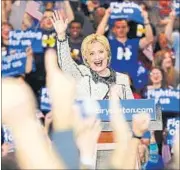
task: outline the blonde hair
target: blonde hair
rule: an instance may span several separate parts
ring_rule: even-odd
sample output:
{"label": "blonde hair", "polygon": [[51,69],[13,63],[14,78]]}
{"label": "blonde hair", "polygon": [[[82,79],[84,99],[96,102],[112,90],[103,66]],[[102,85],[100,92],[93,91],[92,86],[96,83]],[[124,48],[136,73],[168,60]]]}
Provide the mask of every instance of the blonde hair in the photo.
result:
{"label": "blonde hair", "polygon": [[[155,67],[161,67],[159,68],[163,69],[162,67],[162,63],[165,57],[165,54],[168,53],[171,55],[169,50],[166,49],[165,51],[165,49],[157,52],[156,52],[153,64]],[[168,69],[169,70],[165,73],[165,77],[168,85],[172,85],[173,81],[174,82],[176,74],[175,68],[172,66],[172,67]],[[174,61],[172,57],[171,58],[173,65],[174,63]]]}
{"label": "blonde hair", "polygon": [[111,57],[110,45],[108,39],[103,35],[93,34],[91,34],[87,36],[83,41],[81,47],[81,51],[84,63],[86,66],[90,66],[89,65],[86,59],[85,60],[85,56],[87,56],[88,49],[88,45],[93,43],[94,42],[98,42],[102,44],[107,51],[108,53],[108,64],[110,63]]}

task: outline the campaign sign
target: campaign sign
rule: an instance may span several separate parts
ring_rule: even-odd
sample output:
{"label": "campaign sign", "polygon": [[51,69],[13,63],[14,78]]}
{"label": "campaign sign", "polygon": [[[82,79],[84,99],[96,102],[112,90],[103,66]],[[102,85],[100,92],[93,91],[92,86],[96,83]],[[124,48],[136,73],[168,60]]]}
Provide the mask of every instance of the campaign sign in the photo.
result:
{"label": "campaign sign", "polygon": [[25,73],[26,59],[27,59],[26,54],[25,52],[17,51],[13,54],[9,54],[9,55],[2,56],[2,61],[1,65],[2,67],[1,69],[2,77],[13,76],[20,75]]}
{"label": "campaign sign", "polygon": [[38,30],[36,31],[30,30],[24,31],[16,30],[14,31],[10,31],[9,36],[9,49],[21,49],[25,51],[25,49],[29,46],[31,46],[33,50],[33,52],[41,52],[43,51],[42,44],[42,32]]}
{"label": "campaign sign", "polygon": [[176,16],[180,16],[180,0],[174,0],[173,3],[173,7],[176,13]]}
{"label": "campaign sign", "polygon": [[[135,114],[143,112],[149,113],[151,117],[151,120],[156,120],[156,111],[155,104],[154,100],[147,100],[142,99],[140,100],[121,100],[119,103],[121,106],[122,111],[127,121],[132,121],[132,117],[134,113]],[[94,113],[91,114],[96,114],[103,122],[109,122],[110,120],[110,114],[111,110],[109,108],[109,100],[98,100],[99,107],[94,108],[98,110],[95,110],[95,111],[91,109]],[[41,96],[40,109],[43,111],[50,111],[51,109],[51,107],[48,93],[47,88],[43,88],[41,92]],[[83,117],[86,115],[90,115],[91,113],[86,113],[89,112],[85,107],[87,107],[87,102],[86,100],[82,101],[76,101],[75,104],[78,105],[80,110]],[[94,107],[94,105],[91,100],[88,100],[88,102],[91,102],[88,105]]]}
{"label": "campaign sign", "polygon": [[179,117],[177,118],[171,118],[167,119],[167,128],[168,132],[166,140],[167,144],[171,145],[172,147],[173,143],[173,139],[176,133],[176,132],[179,128],[180,118]]}
{"label": "campaign sign", "polygon": [[42,88],[41,90],[40,105],[40,109],[43,111],[50,111],[51,109],[51,105],[50,102],[51,104],[48,92],[48,89],[46,88]]}
{"label": "campaign sign", "polygon": [[[150,114],[151,120],[156,120],[155,108],[155,104],[154,100],[143,100],[145,99],[138,100],[140,99],[136,100],[132,99],[134,100],[122,100],[119,102],[121,106],[121,110],[124,115],[126,120],[128,121],[132,121],[132,116],[135,114],[145,112]],[[110,116],[111,110],[109,108],[109,100],[101,100],[99,101],[100,107],[99,113],[100,119],[104,122],[109,122],[110,120]]]}
{"label": "campaign sign", "polygon": [[179,102],[180,96],[180,90],[176,89],[158,89],[156,90],[148,90],[146,96],[147,94],[147,98],[150,99],[152,98],[155,99],[155,103],[158,104],[160,104],[162,108],[162,111],[167,112],[171,112],[180,113],[180,106]]}
{"label": "campaign sign", "polygon": [[111,12],[112,10],[109,20],[109,24],[112,25],[113,25],[115,21],[119,19],[123,19],[130,20],[136,22],[140,24],[144,24],[144,20],[141,14],[141,7],[137,4],[133,2],[124,2],[120,3],[116,2],[111,2],[110,4]]}
{"label": "campaign sign", "polygon": [[10,127],[4,124],[2,126],[4,133],[4,141],[9,144],[9,148],[8,152],[14,152],[15,148],[15,146],[12,134],[11,129]]}

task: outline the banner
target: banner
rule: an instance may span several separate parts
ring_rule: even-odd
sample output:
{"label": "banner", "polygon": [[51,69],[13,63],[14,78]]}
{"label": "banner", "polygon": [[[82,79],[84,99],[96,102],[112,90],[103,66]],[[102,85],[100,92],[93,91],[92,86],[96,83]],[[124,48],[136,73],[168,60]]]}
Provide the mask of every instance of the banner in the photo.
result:
{"label": "banner", "polygon": [[115,2],[111,2],[110,4],[111,12],[112,10],[109,20],[109,25],[113,25],[115,21],[119,19],[123,19],[130,20],[136,22],[140,24],[144,24],[144,20],[141,14],[141,7],[137,4],[133,2],[125,2],[121,3]]}
{"label": "banner", "polygon": [[180,113],[180,106],[179,102],[180,96],[180,90],[174,89],[158,89],[156,90],[148,90],[146,95],[147,97],[147,99],[155,99],[155,103],[158,104],[160,104],[162,108],[162,111],[167,112],[171,112]]}
{"label": "banner", "polygon": [[27,56],[26,58],[26,54],[25,52],[17,51],[13,54],[9,54],[9,55],[2,56],[1,67],[2,67],[1,69],[2,77],[13,76],[20,75],[25,73],[26,60]]}
{"label": "banner", "polygon": [[8,154],[10,152],[14,152],[15,151],[15,147],[14,140],[12,135],[11,128],[8,126],[3,124],[2,126],[4,133],[4,142],[8,143],[9,145],[9,149]]}
{"label": "banner", "polygon": [[[151,118],[151,120],[156,120],[156,111],[155,104],[154,100],[146,100],[140,99],[142,100],[122,100],[118,103],[122,105],[122,111],[124,114],[127,121],[132,121],[132,117],[134,113],[135,114],[142,112],[145,112],[150,114]],[[110,114],[111,110],[109,108],[109,100],[99,100],[97,101],[100,107],[95,110],[96,114],[102,120],[100,121],[106,122],[110,121]],[[43,88],[41,92],[41,94],[40,109],[43,111],[50,111],[51,109],[51,107],[48,93],[47,88]],[[86,100],[82,101],[76,101],[76,104],[79,106],[82,116],[87,114],[88,115],[91,113],[87,113],[87,109],[85,108],[87,105],[87,104]],[[89,103],[90,106],[91,103]],[[92,101],[88,101],[90,102]],[[93,110],[92,112],[94,112]]]}
{"label": "banner", "polygon": [[180,118],[179,117],[177,118],[171,118],[167,119],[167,128],[168,132],[166,140],[167,144],[172,146],[173,144],[173,139],[176,133],[176,130],[180,129],[179,128]]}
{"label": "banner", "polygon": [[40,102],[40,110],[45,111],[50,111],[51,109],[51,105],[50,102],[51,104],[48,92],[48,89],[47,88],[43,88],[41,89]]}
{"label": "banner", "polygon": [[173,0],[173,7],[176,13],[176,16],[180,16],[180,0]]}
{"label": "banner", "polygon": [[27,2],[27,3],[25,11],[27,13],[34,18],[35,18],[40,21],[41,21],[41,20],[43,17],[43,13],[41,11],[40,7],[44,6],[43,5],[42,3],[42,5],[39,3],[34,1],[31,1]]}
{"label": "banner", "polygon": [[31,46],[33,50],[33,52],[43,52],[42,43],[42,32],[40,31],[35,31],[31,30],[25,31],[16,30],[14,31],[10,31],[9,36],[9,49],[20,49],[25,51],[25,48],[29,46]]}

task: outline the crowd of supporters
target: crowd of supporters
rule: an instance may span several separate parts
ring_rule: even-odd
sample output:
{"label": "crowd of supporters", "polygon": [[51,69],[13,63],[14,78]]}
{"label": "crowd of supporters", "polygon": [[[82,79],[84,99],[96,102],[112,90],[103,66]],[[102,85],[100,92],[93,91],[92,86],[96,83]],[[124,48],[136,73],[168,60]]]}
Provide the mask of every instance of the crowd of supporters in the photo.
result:
{"label": "crowd of supporters", "polygon": [[[65,169],[92,168],[92,156],[101,130],[99,120],[96,120],[93,116],[84,120],[77,116],[78,109],[71,106],[74,95],[75,86],[73,82],[69,81],[60,70],[57,62],[57,34],[52,21],[55,9],[58,11],[63,20],[67,19],[68,25],[67,32],[71,56],[78,66],[84,63],[83,55],[81,50],[83,40],[89,35],[93,33],[100,35],[105,35],[109,42],[111,51],[111,57],[110,68],[120,73],[123,73],[129,76],[129,83],[135,99],[146,99],[148,90],[169,89],[178,90],[180,86],[179,60],[180,56],[179,45],[180,36],[179,27],[179,18],[171,8],[171,1],[164,2],[160,0],[155,1],[151,0],[141,1],[134,0],[142,9],[142,14],[144,21],[143,25],[137,23],[133,21],[121,20],[117,20],[113,25],[109,25],[108,21],[112,11],[109,7],[111,0],[95,0],[89,1],[85,0],[59,1],[36,1],[41,4],[39,12],[43,15],[39,21],[27,11],[27,7],[28,1],[8,0],[9,1],[2,0],[1,5],[2,5],[1,46],[2,54],[7,54],[9,45],[9,33],[13,30],[20,30],[24,31],[31,30],[42,32],[42,42],[43,52],[34,52],[31,46],[27,47],[25,52],[27,57],[26,65],[24,74],[15,76],[16,79],[2,80],[2,119],[4,124],[1,129],[2,162],[5,170],[10,166],[16,166],[21,169]],[[144,114],[140,114],[132,119],[132,129],[134,137],[130,132],[124,119],[119,112],[115,102],[112,101],[112,109],[115,109],[117,114],[112,114],[111,122],[114,132],[114,137],[118,145],[115,148],[108,168],[125,169],[143,168],[144,169],[158,169],[171,168],[178,169],[179,150],[176,141],[174,149],[166,143],[167,132],[166,125],[166,121],[168,117],[177,117],[177,113],[163,113],[163,131],[148,132],[149,117]],[[48,87],[50,95],[52,99],[52,111],[48,113],[39,111],[41,90],[44,86]],[[8,142],[6,132],[8,128],[12,131],[13,140],[16,144],[15,153]],[[37,125],[33,113],[37,112],[35,105],[37,100],[38,113],[36,114],[41,122],[43,129]],[[138,135],[142,137],[141,140],[137,139]],[[5,124],[9,125],[6,130]],[[122,0],[116,2],[124,2]]]}

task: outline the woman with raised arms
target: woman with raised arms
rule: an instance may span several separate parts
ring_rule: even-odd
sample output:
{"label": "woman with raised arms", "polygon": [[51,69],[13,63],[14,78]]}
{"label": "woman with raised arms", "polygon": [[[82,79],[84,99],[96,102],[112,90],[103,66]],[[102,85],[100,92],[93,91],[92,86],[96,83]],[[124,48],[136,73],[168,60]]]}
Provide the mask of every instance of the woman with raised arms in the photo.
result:
{"label": "woman with raised arms", "polygon": [[111,55],[110,46],[108,41],[105,36],[102,35],[92,34],[88,36],[84,39],[82,43],[81,50],[84,62],[84,65],[77,65],[71,57],[70,53],[70,49],[68,43],[68,38],[66,34],[67,25],[68,25],[67,18],[65,21],[59,12],[55,10],[52,20],[53,25],[56,31],[58,40],[57,41],[58,62],[61,69],[65,72],[70,74],[76,79],[77,83],[77,88],[76,99],[82,100],[84,99],[91,98],[96,100],[109,99],[110,95],[110,88],[113,84],[117,92],[118,99],[133,99],[132,91],[131,91],[129,83],[129,79],[127,75],[120,73],[116,72],[109,67],[111,59]]}

